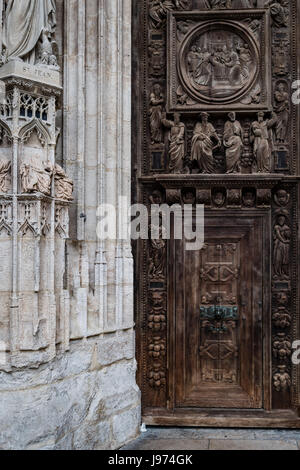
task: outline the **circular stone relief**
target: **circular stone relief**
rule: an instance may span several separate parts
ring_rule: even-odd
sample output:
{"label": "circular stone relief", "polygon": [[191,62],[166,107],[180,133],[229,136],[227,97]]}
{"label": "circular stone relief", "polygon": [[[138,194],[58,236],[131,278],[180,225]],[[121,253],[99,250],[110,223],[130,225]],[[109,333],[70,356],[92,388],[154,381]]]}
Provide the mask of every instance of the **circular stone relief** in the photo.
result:
{"label": "circular stone relief", "polygon": [[195,99],[210,103],[221,103],[230,102],[244,95],[253,84],[257,77],[259,53],[255,42],[249,33],[239,26],[218,22],[203,26],[194,30],[185,39],[180,50],[179,74],[184,85]]}

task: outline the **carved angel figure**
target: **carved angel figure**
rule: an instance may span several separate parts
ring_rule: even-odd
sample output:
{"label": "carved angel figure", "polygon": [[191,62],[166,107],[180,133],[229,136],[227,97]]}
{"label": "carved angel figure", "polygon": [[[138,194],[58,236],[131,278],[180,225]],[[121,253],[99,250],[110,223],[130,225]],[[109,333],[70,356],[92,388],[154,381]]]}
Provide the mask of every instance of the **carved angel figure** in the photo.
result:
{"label": "carved angel figure", "polygon": [[56,163],[54,171],[55,187],[55,196],[56,198],[64,200],[69,201],[73,200],[73,181],[69,178],[67,176],[65,172],[62,167],[57,164]]}
{"label": "carved angel figure", "polygon": [[8,0],[4,15],[3,28],[3,43],[6,50],[7,60],[11,60],[15,59],[20,60],[34,64],[36,63],[36,48],[43,32],[54,33],[56,22],[56,9],[55,0]]}
{"label": "carved angel figure", "polygon": [[3,193],[7,193],[11,185],[11,163],[9,160],[5,159],[1,159],[0,162],[0,192]]}
{"label": "carved angel figure", "polygon": [[20,172],[22,184],[22,193],[28,193],[39,192],[46,195],[50,195],[51,189],[51,181],[53,170],[50,164],[43,162],[37,157],[31,157],[30,160],[22,163],[20,168]]}

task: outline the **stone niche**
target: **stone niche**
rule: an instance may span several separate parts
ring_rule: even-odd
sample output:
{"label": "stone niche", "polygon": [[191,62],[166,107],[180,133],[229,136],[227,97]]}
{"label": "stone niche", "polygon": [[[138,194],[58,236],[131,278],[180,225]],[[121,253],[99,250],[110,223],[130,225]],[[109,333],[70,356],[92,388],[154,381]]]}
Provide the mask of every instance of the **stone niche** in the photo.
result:
{"label": "stone niche", "polygon": [[196,112],[202,110],[222,111],[226,105],[226,110],[254,111],[271,109],[271,67],[269,54],[270,48],[269,23],[269,12],[265,9],[180,12],[173,12],[168,15],[168,100],[167,107],[169,112]]}

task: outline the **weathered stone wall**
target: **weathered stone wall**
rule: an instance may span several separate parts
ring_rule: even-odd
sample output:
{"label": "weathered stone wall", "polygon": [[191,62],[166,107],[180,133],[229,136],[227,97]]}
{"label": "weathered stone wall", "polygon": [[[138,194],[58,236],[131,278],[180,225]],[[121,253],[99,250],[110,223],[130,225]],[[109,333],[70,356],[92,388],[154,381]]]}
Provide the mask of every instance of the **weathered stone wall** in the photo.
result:
{"label": "weathered stone wall", "polygon": [[133,330],[103,335],[96,339],[72,342],[69,352],[60,355],[51,362],[36,369],[25,369],[9,374],[0,372],[0,449],[115,449],[138,435],[140,416],[140,398],[139,391],[135,383],[134,337]]}
{"label": "weathered stone wall", "polygon": [[[58,267],[53,281],[55,297],[52,301],[52,318],[47,330],[52,339],[51,354],[43,355],[43,344],[18,352],[18,362],[12,362],[12,349],[8,345],[0,358],[0,427],[0,449],[85,449],[116,448],[138,435],[140,423],[140,396],[135,380],[136,369],[134,339],[133,300],[133,264],[130,242],[125,240],[100,240],[96,233],[97,221],[96,212],[100,204],[107,203],[116,206],[118,230],[122,225],[122,211],[118,204],[119,195],[130,199],[131,153],[131,0],[57,0],[57,25],[56,38],[58,45],[63,88],[61,104],[56,115],[56,126],[61,128],[54,157],[74,182],[74,200],[69,209],[69,240],[55,243],[52,254]],[[16,304],[22,297],[20,281],[16,287]],[[23,280],[24,274],[21,261],[17,279]],[[40,303],[38,314],[42,319],[45,313]],[[34,331],[34,325],[28,324],[28,329]]]}

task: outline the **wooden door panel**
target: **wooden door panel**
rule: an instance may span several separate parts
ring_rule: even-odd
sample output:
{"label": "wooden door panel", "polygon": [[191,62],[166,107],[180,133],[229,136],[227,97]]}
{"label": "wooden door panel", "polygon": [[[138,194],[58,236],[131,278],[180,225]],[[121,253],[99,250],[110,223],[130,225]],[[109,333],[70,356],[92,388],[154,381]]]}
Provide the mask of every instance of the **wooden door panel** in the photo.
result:
{"label": "wooden door panel", "polygon": [[176,295],[175,307],[176,325],[176,406],[248,408],[260,408],[262,404],[262,328],[261,324],[262,286],[262,259],[261,226],[253,219],[246,220],[243,225],[237,226],[234,218],[224,223],[223,214],[206,219],[205,247],[199,251],[186,251],[184,242],[177,241],[175,265],[176,275],[175,291]]}

